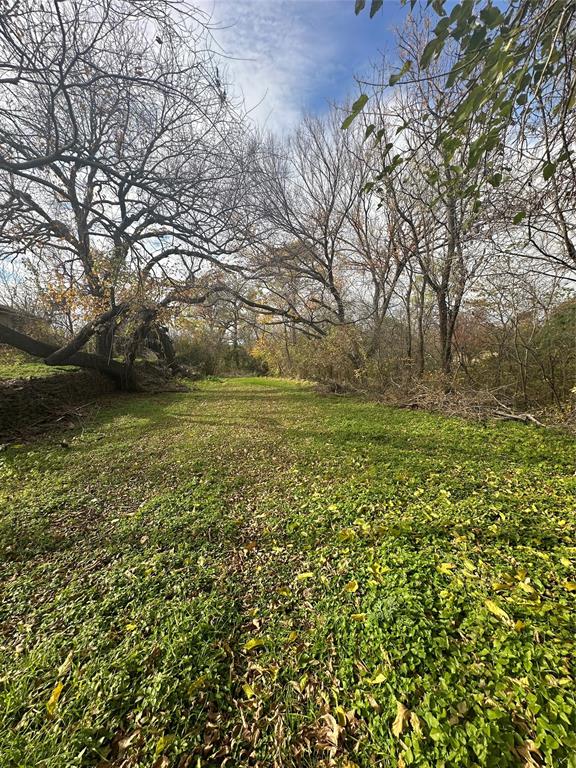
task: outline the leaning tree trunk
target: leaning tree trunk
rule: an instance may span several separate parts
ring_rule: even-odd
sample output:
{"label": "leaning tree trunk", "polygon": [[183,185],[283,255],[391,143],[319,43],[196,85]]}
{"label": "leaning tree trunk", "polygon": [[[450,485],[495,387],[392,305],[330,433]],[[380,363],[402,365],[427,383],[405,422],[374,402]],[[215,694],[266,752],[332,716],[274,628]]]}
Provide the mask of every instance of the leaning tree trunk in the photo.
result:
{"label": "leaning tree trunk", "polygon": [[130,389],[132,384],[128,369],[125,365],[117,361],[108,359],[98,355],[84,352],[73,349],[75,345],[75,340],[61,349],[55,345],[40,341],[0,323],[0,343],[8,345],[25,352],[35,357],[41,358],[48,365],[69,365],[96,370],[114,379],[121,388]]}
{"label": "leaning tree trunk", "polygon": [[95,350],[96,354],[107,359],[113,359],[114,329],[114,323],[110,322],[95,334]]}

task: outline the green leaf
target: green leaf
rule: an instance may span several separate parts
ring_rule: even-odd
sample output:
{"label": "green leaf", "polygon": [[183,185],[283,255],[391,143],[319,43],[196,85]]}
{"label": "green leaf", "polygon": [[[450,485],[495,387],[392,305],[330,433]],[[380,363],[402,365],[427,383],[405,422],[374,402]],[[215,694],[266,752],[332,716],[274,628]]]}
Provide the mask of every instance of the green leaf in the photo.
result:
{"label": "green leaf", "polygon": [[555,174],[556,170],[556,163],[550,162],[546,162],[543,167],[542,172],[544,180],[548,180]]}
{"label": "green leaf", "polygon": [[383,0],[372,0],[370,12],[370,18],[373,18],[375,14],[379,11],[383,4]]}
{"label": "green leaf", "polygon": [[392,86],[396,84],[410,69],[412,64],[411,60],[407,60],[403,65],[401,69],[396,73],[390,76],[389,81],[389,85]]}
{"label": "green leaf", "polygon": [[444,5],[447,0],[433,0],[429,1],[428,5],[432,5],[433,9],[438,15],[442,16],[446,15],[446,11],[444,9]]}
{"label": "green leaf", "polygon": [[355,5],[355,14],[357,15],[365,8],[365,4],[366,0],[356,0]]}
{"label": "green leaf", "polygon": [[426,69],[429,65],[433,57],[437,56],[441,49],[443,45],[443,41],[438,38],[434,38],[425,46],[424,50],[420,59],[420,64],[422,68]]}
{"label": "green leaf", "polygon": [[346,129],[350,126],[353,121],[362,110],[366,104],[368,100],[368,96],[366,94],[362,94],[353,104],[352,107],[351,112],[342,123],[342,129]]}
{"label": "green leaf", "polygon": [[514,217],[513,218],[513,224],[519,224],[526,217],[526,213],[525,211],[521,211],[517,213],[516,213]]}
{"label": "green leaf", "polygon": [[496,187],[500,186],[502,179],[502,174],[498,172],[498,173],[493,174],[488,180],[490,184],[494,187]]}
{"label": "green leaf", "polygon": [[485,23],[487,27],[492,28],[496,26],[504,21],[504,17],[498,8],[489,3],[487,6],[483,8],[480,12],[480,19]]}

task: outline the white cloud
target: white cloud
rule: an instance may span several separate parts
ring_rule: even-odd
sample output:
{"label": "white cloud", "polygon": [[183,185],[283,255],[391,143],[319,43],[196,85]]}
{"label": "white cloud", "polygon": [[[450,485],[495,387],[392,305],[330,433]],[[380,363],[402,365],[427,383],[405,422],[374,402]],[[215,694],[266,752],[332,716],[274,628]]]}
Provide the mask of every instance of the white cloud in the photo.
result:
{"label": "white cloud", "polygon": [[276,132],[285,132],[294,127],[315,89],[330,72],[339,46],[327,27],[331,15],[318,4],[307,2],[252,0],[201,0],[195,5],[210,15],[214,37],[222,53],[229,57],[227,67],[230,79],[239,93],[243,95],[246,107],[259,127]]}

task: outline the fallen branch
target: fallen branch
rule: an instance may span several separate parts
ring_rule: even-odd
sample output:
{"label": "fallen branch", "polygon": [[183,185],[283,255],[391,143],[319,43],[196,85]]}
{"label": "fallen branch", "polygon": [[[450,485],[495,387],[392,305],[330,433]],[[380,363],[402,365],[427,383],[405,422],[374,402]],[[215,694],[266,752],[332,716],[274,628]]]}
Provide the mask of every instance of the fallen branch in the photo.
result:
{"label": "fallen branch", "polygon": [[523,423],[532,423],[540,427],[546,426],[530,413],[514,413],[510,411],[504,411],[498,410],[493,412],[493,416],[501,420],[510,420],[519,421]]}

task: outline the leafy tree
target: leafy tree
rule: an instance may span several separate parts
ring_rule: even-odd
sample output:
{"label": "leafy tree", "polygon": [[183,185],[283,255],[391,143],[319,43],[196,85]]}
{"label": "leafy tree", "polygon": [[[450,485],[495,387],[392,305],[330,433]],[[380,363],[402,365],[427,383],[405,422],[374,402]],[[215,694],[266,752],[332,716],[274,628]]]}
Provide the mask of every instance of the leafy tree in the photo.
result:
{"label": "leafy tree", "polygon": [[[418,78],[443,78],[448,88],[460,84],[461,95],[457,102],[440,105],[444,120],[444,129],[437,142],[452,153],[471,117],[482,129],[474,143],[468,148],[466,160],[469,167],[475,167],[485,155],[498,146],[505,132],[511,128],[523,132],[547,93],[555,93],[554,115],[559,125],[576,104],[576,81],[572,76],[572,63],[576,47],[576,0],[511,0],[504,8],[490,0],[463,0],[448,8],[446,0],[402,0],[412,11],[419,5],[437,21],[427,44],[419,53],[419,60],[405,59],[401,67],[388,78],[388,86],[400,86],[414,81],[414,65],[418,64]],[[539,160],[543,176],[547,181],[569,157],[568,149],[559,142],[551,151],[543,151]],[[368,96],[364,93],[356,102],[343,127],[347,127],[368,102]],[[384,0],[372,0],[369,11],[372,18],[381,8]],[[357,0],[355,6],[357,15],[366,8],[366,0]],[[391,164],[387,159],[383,164],[382,175],[389,171]],[[445,65],[444,71],[438,73],[438,61]],[[379,139],[378,125],[371,129]]]}

